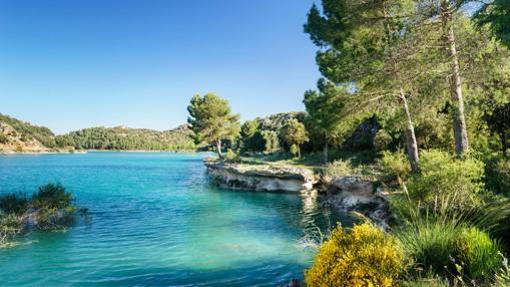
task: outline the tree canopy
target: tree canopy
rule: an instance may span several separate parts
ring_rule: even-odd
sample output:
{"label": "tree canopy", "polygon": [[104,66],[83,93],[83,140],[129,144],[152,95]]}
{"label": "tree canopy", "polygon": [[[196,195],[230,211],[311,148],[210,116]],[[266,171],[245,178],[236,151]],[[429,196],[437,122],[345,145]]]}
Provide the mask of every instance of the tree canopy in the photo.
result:
{"label": "tree canopy", "polygon": [[324,143],[324,161],[328,163],[328,145],[334,142],[343,136],[341,126],[342,121],[346,122],[346,116],[343,111],[349,94],[347,92],[345,87],[338,87],[331,82],[321,78],[318,82],[318,91],[309,90],[305,93],[303,102],[308,113],[308,118],[311,123],[312,128],[323,137]]}
{"label": "tree canopy", "polygon": [[285,125],[282,130],[282,136],[285,142],[290,146],[290,150],[295,152],[299,159],[301,156],[301,145],[309,140],[308,134],[304,125],[300,122],[295,119],[290,119]]}
{"label": "tree canopy", "polygon": [[240,131],[239,114],[232,114],[228,101],[212,93],[208,93],[203,96],[197,95],[199,94],[193,96],[188,107],[189,116],[188,121],[195,135],[195,140],[198,144],[204,142],[210,144],[215,144],[219,158],[222,157],[222,141],[227,139],[234,140],[239,134]]}
{"label": "tree canopy", "polygon": [[475,15],[475,18],[480,26],[488,24],[490,28],[493,33],[501,42],[510,47],[510,1],[506,0],[491,0],[493,1],[484,2],[480,8]]}

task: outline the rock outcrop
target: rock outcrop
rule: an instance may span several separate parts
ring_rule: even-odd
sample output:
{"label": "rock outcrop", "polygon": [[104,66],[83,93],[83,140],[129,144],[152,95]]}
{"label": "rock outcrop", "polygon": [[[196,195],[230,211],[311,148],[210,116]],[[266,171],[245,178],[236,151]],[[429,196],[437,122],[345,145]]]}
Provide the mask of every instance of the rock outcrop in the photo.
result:
{"label": "rock outcrop", "polygon": [[0,153],[28,152],[47,152],[51,150],[44,146],[41,142],[36,139],[32,137],[27,136],[20,132],[15,129],[10,125],[6,123],[0,121]]}
{"label": "rock outcrop", "polygon": [[266,164],[253,164],[231,163],[220,161],[205,161],[207,172],[214,184],[224,188],[239,190],[266,191],[278,191],[297,192],[315,189],[321,191],[321,204],[345,212],[356,212],[371,219],[381,227],[386,228],[389,216],[388,201],[381,188],[376,188],[374,182],[357,175],[325,178],[316,174],[310,169],[286,165]]}
{"label": "rock outcrop", "polygon": [[312,190],[317,181],[316,177],[312,171],[308,169],[290,166],[281,166],[266,164],[257,165],[253,164],[247,164],[229,163],[218,161],[206,161],[207,172],[215,184],[222,187],[239,190],[270,191],[277,191],[298,192],[304,190]]}
{"label": "rock outcrop", "polygon": [[342,211],[349,212],[353,211],[361,214],[369,218],[383,228],[388,228],[388,223],[387,222],[390,214],[388,208],[388,199],[381,188],[377,188],[372,181],[367,180],[360,176],[354,176],[334,177],[326,181],[325,182],[327,193],[326,199],[324,204],[331,206]]}

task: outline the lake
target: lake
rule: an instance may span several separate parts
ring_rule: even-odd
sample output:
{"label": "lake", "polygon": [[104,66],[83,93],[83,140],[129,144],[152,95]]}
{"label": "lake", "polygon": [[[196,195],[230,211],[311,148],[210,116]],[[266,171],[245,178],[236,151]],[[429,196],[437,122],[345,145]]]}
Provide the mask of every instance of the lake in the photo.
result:
{"label": "lake", "polygon": [[66,232],[33,232],[17,240],[17,246],[0,249],[0,286],[234,286],[275,286],[289,282],[293,278],[303,278],[303,269],[310,265],[314,250],[303,244],[304,233],[319,227],[324,230],[334,225],[341,215],[321,206],[308,194],[274,193],[230,191],[213,187],[208,181],[202,161],[204,154],[142,153],[96,153],[82,154],[28,155],[0,155],[0,193],[21,191],[30,194],[39,186],[49,182],[60,182],[75,195],[78,206],[89,208],[89,218],[79,218]]}

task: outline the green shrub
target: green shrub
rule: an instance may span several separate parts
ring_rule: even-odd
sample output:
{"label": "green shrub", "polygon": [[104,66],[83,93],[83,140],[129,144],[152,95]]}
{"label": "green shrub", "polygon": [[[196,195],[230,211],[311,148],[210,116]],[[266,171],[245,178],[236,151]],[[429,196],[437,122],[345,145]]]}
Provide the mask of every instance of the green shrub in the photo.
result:
{"label": "green shrub", "polygon": [[430,221],[422,220],[397,232],[397,237],[400,241],[409,258],[413,260],[415,267],[432,272],[450,280],[460,280],[463,282],[475,281],[481,283],[485,283],[497,273],[503,265],[503,259],[500,254],[499,248],[499,244],[491,239],[488,234],[474,227],[467,227],[454,221]]}
{"label": "green shrub", "polygon": [[460,232],[460,227],[453,223],[449,222],[444,223],[438,222],[430,222],[424,220],[418,221],[402,230],[398,231],[396,234],[408,256],[413,259],[415,266],[428,271],[429,270],[436,274],[444,275],[455,271],[455,267],[449,256],[453,255],[451,249],[456,237]]}
{"label": "green shrub", "polygon": [[408,180],[409,197],[415,202],[420,202],[422,206],[438,212],[446,210],[461,210],[465,208],[470,208],[474,205],[478,204],[479,199],[478,195],[484,186],[482,182],[484,171],[484,166],[482,162],[474,159],[456,159],[451,155],[445,152],[435,151],[422,152],[420,164],[421,173],[414,175]]}
{"label": "green shrub", "polygon": [[[30,199],[23,194],[12,193],[0,197],[0,245],[4,245],[11,239],[26,229],[35,228],[42,230],[62,229],[74,220],[74,215],[77,209],[71,194],[60,184],[50,184],[39,187],[38,191],[32,195]],[[86,213],[86,208],[81,210]]]}
{"label": "green shrub", "polygon": [[0,198],[0,209],[3,213],[8,214],[20,214],[24,213],[27,209],[28,207],[29,201],[26,195],[22,193],[8,193],[10,194],[1,195]]}
{"label": "green shrub", "polygon": [[240,161],[240,158],[238,154],[231,149],[228,149],[225,155],[225,160],[229,162],[236,162]]}
{"label": "green shrub", "polygon": [[262,137],[264,142],[264,151],[270,153],[280,150],[280,146],[279,142],[278,135],[276,132],[272,131],[262,131],[261,134]]}
{"label": "green shrub", "polygon": [[381,159],[378,160],[378,166],[381,172],[381,176],[380,180],[384,182],[390,183],[395,182],[400,184],[406,179],[408,178],[411,172],[411,168],[406,156],[402,153],[392,153],[387,151],[383,153]]}
{"label": "green shrub", "polygon": [[8,141],[7,135],[6,137],[4,134],[0,134],[0,144],[6,144]]}
{"label": "green shrub", "polygon": [[38,191],[32,196],[32,206],[36,209],[42,208],[53,209],[58,209],[67,208],[71,206],[73,201],[72,194],[66,191],[65,187],[59,183],[50,183],[43,186],[39,187]]}
{"label": "green shrub", "polygon": [[393,140],[393,139],[389,133],[386,130],[382,129],[378,131],[374,139],[374,147],[377,151],[381,151],[386,150]]}
{"label": "green shrub", "polygon": [[340,177],[352,175],[357,173],[356,169],[352,166],[352,163],[348,160],[335,160],[334,162],[327,164],[324,170],[324,175],[329,177],[333,177],[337,176]]}
{"label": "green shrub", "polygon": [[501,158],[502,159],[497,159],[492,161],[487,164],[486,171],[486,187],[490,190],[501,194],[510,195],[510,160]]}
{"label": "green shrub", "polygon": [[396,281],[403,268],[403,253],[393,237],[369,223],[354,226],[351,232],[346,232],[343,228],[339,227],[335,228],[332,232],[329,239],[321,246],[319,251],[314,260],[312,267],[305,272],[305,281],[307,285],[311,287],[320,286],[334,286],[338,287],[357,286],[376,286],[383,287],[396,285]]}
{"label": "green shrub", "polygon": [[479,281],[492,277],[502,267],[502,258],[500,254],[500,248],[499,244],[491,239],[488,234],[474,227],[464,228],[454,242],[454,249],[457,254],[457,256],[462,265],[464,274],[470,279],[473,279]]}
{"label": "green shrub", "polygon": [[22,231],[24,227],[23,220],[18,215],[12,214],[0,214],[0,246],[5,244],[9,240]]}

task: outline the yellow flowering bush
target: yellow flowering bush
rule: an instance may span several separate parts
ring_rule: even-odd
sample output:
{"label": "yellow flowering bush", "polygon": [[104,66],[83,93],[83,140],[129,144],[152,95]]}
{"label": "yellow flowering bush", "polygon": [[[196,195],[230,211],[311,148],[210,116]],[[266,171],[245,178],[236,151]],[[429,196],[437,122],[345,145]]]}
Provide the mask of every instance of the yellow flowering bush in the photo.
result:
{"label": "yellow flowering bush", "polygon": [[308,286],[313,287],[317,286],[354,287],[388,287],[396,285],[396,279],[399,275],[404,265],[403,261],[404,257],[403,252],[393,237],[369,223],[362,223],[364,224],[354,226],[350,232],[347,232],[340,226],[334,229],[329,239],[321,246],[319,251],[314,260],[312,267],[305,272],[305,281]]}

